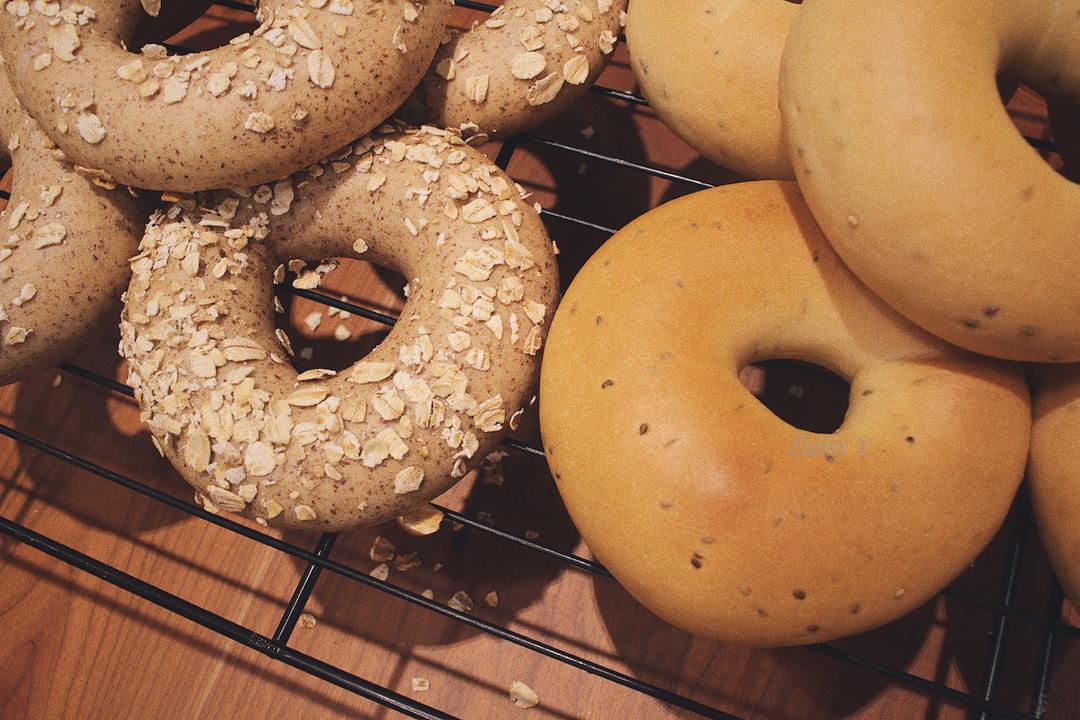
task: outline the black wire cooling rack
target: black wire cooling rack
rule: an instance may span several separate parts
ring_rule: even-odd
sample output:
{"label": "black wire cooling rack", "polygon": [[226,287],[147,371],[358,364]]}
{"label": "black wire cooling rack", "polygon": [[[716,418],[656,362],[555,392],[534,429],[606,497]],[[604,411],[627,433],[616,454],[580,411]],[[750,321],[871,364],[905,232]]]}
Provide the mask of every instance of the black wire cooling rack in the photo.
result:
{"label": "black wire cooling rack", "polygon": [[[290,647],[289,640],[321,573],[326,571],[562,663],[702,717],[738,720],[736,716],[572,653],[548,643],[457,610],[329,558],[337,535],[324,533],[311,551],[230,520],[0,423],[0,435],[134,492],[307,563],[272,636],[268,637],[11,520],[0,516],[0,533],[36,549],[238,643],[408,717],[447,720],[453,716]],[[809,646],[810,650],[941,701],[967,708],[973,717],[1018,720],[1041,720],[1046,712],[1056,640],[1059,636],[1080,638],[1080,628],[1060,621],[1063,593],[1059,584],[1052,579],[1045,614],[1037,614],[1015,606],[1025,551],[1033,525],[1025,488],[1018,498],[1007,523],[1009,536],[999,595],[994,599],[951,586],[940,593],[946,598],[988,611],[993,615],[987,656],[977,691],[967,693],[830,645]],[[1031,699],[1026,712],[1006,707],[993,701],[1004,672],[1006,639],[1015,622],[1027,624],[1042,634],[1038,658],[1032,672]],[[711,188],[713,184],[662,169],[527,134],[507,139],[498,153],[496,164],[505,170],[521,145],[541,146],[668,180],[692,190]],[[516,535],[436,504],[448,520],[555,559],[572,568],[612,580],[609,572],[597,562]],[[392,316],[317,292],[283,286],[278,290],[392,327],[396,319]],[[59,369],[132,398],[132,389],[116,380],[65,362]],[[568,223],[609,235],[616,229],[544,208],[543,218]],[[598,86],[592,92],[628,105],[648,105],[644,99],[629,92]],[[543,450],[510,438],[503,442],[511,450],[543,457]],[[470,0],[456,0],[456,6],[490,12],[495,6]],[[229,8],[251,11],[252,5],[236,0],[220,0],[215,4]],[[1052,152],[1055,146],[1038,138],[1027,138],[1036,149]],[[173,47],[173,52],[184,53],[185,48]]]}

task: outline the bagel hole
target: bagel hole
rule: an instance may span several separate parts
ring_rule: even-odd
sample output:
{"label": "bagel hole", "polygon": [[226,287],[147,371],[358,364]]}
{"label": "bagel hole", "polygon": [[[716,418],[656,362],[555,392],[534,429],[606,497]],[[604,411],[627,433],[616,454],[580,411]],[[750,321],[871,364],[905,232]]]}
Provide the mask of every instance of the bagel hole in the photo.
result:
{"label": "bagel hole", "polygon": [[[1065,159],[1059,152],[1049,150],[1044,143],[1053,143],[1059,147],[1070,140],[1075,143],[1076,139],[1065,140],[1053,137],[1053,132],[1049,118],[1049,111],[1046,98],[1036,90],[1026,85],[1019,85],[1009,98],[1008,94],[1009,82],[999,78],[999,84],[1008,114],[1018,131],[1024,136],[1035,140],[1035,149],[1045,162],[1057,172],[1075,182],[1080,181],[1080,167],[1067,167]],[[1072,158],[1073,166],[1080,158]]]}
{"label": "bagel hole", "polygon": [[767,359],[744,366],[739,376],[741,382],[751,394],[777,417],[795,428],[809,432],[827,434],[835,432],[843,423],[848,408],[850,383],[829,369],[810,363],[791,360]]}
{"label": "bagel hole", "polygon": [[154,18],[143,13],[129,46],[134,52],[140,52],[144,45],[166,42],[172,45],[184,47],[194,51],[203,51],[225,46],[235,37],[256,30],[259,25],[251,11],[238,8],[231,8],[206,2],[163,2],[158,17]]}
{"label": "bagel hole", "polygon": [[0,212],[6,208],[12,190],[14,177],[14,172],[10,158],[5,150],[0,155]]}
{"label": "bagel hole", "polygon": [[[283,283],[275,288],[275,293],[285,311],[276,314],[276,327],[286,332],[294,352],[289,361],[300,372],[316,368],[341,371],[366,356],[386,338],[391,328],[384,323],[300,294],[294,287],[298,282],[302,287],[311,277],[305,273],[314,272],[323,276],[318,286],[306,291],[338,300],[378,314],[396,317],[406,301],[403,292],[405,280],[400,274],[372,263],[338,258],[305,263],[305,268],[288,272]],[[320,271],[336,263],[336,268],[324,273]]]}

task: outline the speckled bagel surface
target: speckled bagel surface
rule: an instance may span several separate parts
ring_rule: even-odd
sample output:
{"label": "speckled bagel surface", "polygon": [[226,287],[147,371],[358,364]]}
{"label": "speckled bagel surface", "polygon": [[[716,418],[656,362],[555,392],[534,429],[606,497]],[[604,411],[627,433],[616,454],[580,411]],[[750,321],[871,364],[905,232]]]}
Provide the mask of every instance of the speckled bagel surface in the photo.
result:
{"label": "speckled bagel surface", "polygon": [[634,0],[628,13],[626,34],[632,67],[642,92],[652,107],[675,133],[706,158],[749,177],[785,179],[794,177],[781,129],[778,92],[780,62],[787,34],[799,6],[783,0]]}
{"label": "speckled bagel surface", "polygon": [[809,0],[801,5],[791,29],[782,62],[780,98],[783,125],[798,181],[819,224],[841,257],[870,288],[912,321],[950,342],[982,354],[1024,361],[1069,362],[1080,360],[1080,270],[1080,188],[1054,171],[1020,135],[1000,101],[996,79],[1002,75],[1034,87],[1056,103],[1080,104],[1080,0],[957,2],[918,0],[896,4],[847,0]]}
{"label": "speckled bagel surface", "polygon": [[[566,293],[551,328],[541,377],[540,414],[546,455],[571,516],[593,553],[638,600],[662,617],[687,631],[739,644],[773,646],[817,642],[878,627],[920,606],[966,568],[996,533],[1020,483],[1028,447],[1030,414],[1027,390],[1017,366],[960,352],[915,327],[875,297],[847,270],[821,234],[793,184],[762,181],[703,191],[664,205],[626,226],[591,258]],[[738,372],[750,362],[781,358],[809,361],[833,370],[851,382],[850,408],[834,434],[802,432],[777,418],[741,385]]]}
{"label": "speckled bagel surface", "polygon": [[120,310],[119,298],[129,279],[128,259],[135,253],[150,206],[132,196],[126,189],[103,186],[78,172],[20,107],[5,76],[0,75],[0,152],[10,157],[14,173],[12,194],[0,218],[5,238],[0,245],[0,384],[10,383],[67,359],[83,345],[114,327]]}
{"label": "speckled bagel surface", "polygon": [[100,0],[96,2],[7,0],[0,16],[0,51],[8,62],[8,73],[25,107],[72,160],[133,186],[182,192],[269,182],[297,171],[376,127],[407,98],[431,63],[446,22],[450,0],[262,0],[258,10],[259,26],[218,49],[181,56],[166,56],[165,47],[151,44],[132,54],[124,46],[143,10],[139,0]]}
{"label": "speckled bagel surface", "polygon": [[626,0],[508,0],[484,20],[463,33],[451,32],[442,44],[418,94],[427,122],[446,127],[466,127],[489,136],[507,136],[547,122],[565,111],[593,85],[611,58],[625,18]]}
{"label": "speckled bagel surface", "polygon": [[[194,487],[205,507],[245,513],[261,523],[316,530],[338,530],[391,519],[443,492],[496,446],[534,397],[541,349],[559,288],[553,249],[540,220],[511,179],[454,133],[432,128],[387,130],[362,140],[307,170],[270,186],[205,195],[156,217],[146,232],[126,297],[121,345],[145,419],[164,454]],[[358,257],[399,270],[408,280],[409,298],[395,327],[375,351],[340,373],[315,368],[298,373],[290,363],[286,335],[275,328],[270,286],[288,259]]]}

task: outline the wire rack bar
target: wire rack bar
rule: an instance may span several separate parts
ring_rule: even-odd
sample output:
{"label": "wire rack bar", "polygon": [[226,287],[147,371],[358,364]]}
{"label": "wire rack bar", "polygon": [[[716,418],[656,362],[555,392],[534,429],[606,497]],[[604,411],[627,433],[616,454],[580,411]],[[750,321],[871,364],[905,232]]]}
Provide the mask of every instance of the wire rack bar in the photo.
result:
{"label": "wire rack bar", "polygon": [[342,576],[449,618],[503,640],[508,641],[568,665],[707,718],[718,718],[722,720],[740,720],[736,717],[555,647],[551,645],[446,606],[388,582],[378,580],[365,573],[263,533],[162,492],[28,435],[1,423],[0,434],[151,498],[190,515],[194,515],[213,524]]}
{"label": "wire rack bar", "polygon": [[12,521],[0,516],[0,533],[64,562],[216,633],[264,654],[408,716],[422,720],[457,720],[449,715],[295,650],[276,644],[270,639],[208,610]]}
{"label": "wire rack bar", "polygon": [[983,699],[925,679],[846,652],[832,646],[822,645],[807,646],[809,649],[831,658],[840,660],[874,672],[897,682],[955,703],[977,709],[1008,720],[1036,720],[1034,717],[996,705]]}
{"label": "wire rack bar", "polygon": [[[1045,716],[1050,690],[1050,682],[1055,645],[1055,632],[1047,631],[1044,636],[1034,693],[1031,702],[1031,714],[1040,720]],[[1060,609],[1064,600],[1064,593],[1060,584],[1055,580],[1048,604],[1048,613],[1060,613]]]}
{"label": "wire rack bar", "polygon": [[[157,490],[4,425],[0,424],[1,434],[184,512],[352,580],[455,620],[496,637],[513,643],[590,673],[625,686],[705,717],[738,720],[735,717],[592,662],[542,642],[453,609],[389,583],[375,579],[362,572],[253,529]],[[882,675],[914,689],[980,710],[990,710],[996,716],[1018,720],[1033,720],[1033,716],[1026,716],[970,695],[830,646],[816,645],[808,649]]]}
{"label": "wire rack bar", "polygon": [[[309,562],[301,576],[290,600],[281,618],[272,640],[281,646],[286,645],[304,609],[322,570],[320,566]],[[328,558],[337,537],[335,533],[326,533],[321,536],[314,551],[315,557]]]}
{"label": "wire rack bar", "polygon": [[[503,531],[440,505],[432,503],[433,507],[441,511],[451,520],[560,560],[566,564],[581,570],[610,578],[610,572],[599,563],[571,553],[566,553]],[[978,606],[998,614],[1003,614],[1056,633],[1080,639],[1080,628],[1014,607],[1007,607],[997,601],[949,586],[941,591],[941,595]],[[62,362],[58,367],[65,371],[133,398],[133,390],[128,386],[89,370]],[[543,458],[543,451],[526,444],[505,439],[503,445]]]}
{"label": "wire rack bar", "polygon": [[[1024,496],[1018,501],[1020,518],[1015,527],[1014,534],[1009,550],[1009,556],[1003,581],[1001,604],[1005,607],[1011,607],[1016,591],[1029,524],[1025,521],[1030,511]],[[993,698],[1000,672],[1003,651],[1006,640],[1009,619],[1006,614],[996,616],[991,635],[991,648],[982,682],[982,698],[989,703]],[[985,708],[980,715],[978,720],[989,720],[990,714]]]}
{"label": "wire rack bar", "polygon": [[571,553],[566,553],[512,534],[489,525],[440,505],[432,503],[433,507],[442,512],[446,518],[464,525],[484,532],[561,561],[565,564],[587,572],[611,579],[614,579],[610,572],[600,564],[596,562]]}
{"label": "wire rack bar", "polygon": [[[441,511],[449,518],[473,528],[560,560],[573,567],[602,576],[612,577],[609,571],[599,563],[571,553],[566,553],[506,532],[433,503],[433,507]],[[977,595],[949,586],[941,591],[941,595],[979,606],[998,614],[1004,614],[1054,632],[1080,639],[1080,627],[1053,620],[1018,608],[1007,607],[997,601]],[[58,367],[65,371],[133,398],[133,390],[128,386],[84,368],[62,362]],[[502,444],[543,458],[543,451],[526,444],[506,439]]]}
{"label": "wire rack bar", "polygon": [[716,185],[670,171],[591,151],[561,142],[551,140],[530,134],[523,134],[518,137],[532,144],[574,154],[585,158],[599,161],[633,171],[646,174],[666,180],[687,184],[700,189],[710,189]]}

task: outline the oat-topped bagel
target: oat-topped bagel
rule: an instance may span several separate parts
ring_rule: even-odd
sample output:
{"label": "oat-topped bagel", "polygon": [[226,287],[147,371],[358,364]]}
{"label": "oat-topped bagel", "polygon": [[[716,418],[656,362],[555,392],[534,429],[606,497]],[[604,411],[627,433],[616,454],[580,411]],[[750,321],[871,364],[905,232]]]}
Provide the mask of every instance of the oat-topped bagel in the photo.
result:
{"label": "oat-topped bagel", "polygon": [[126,190],[99,186],[73,168],[19,105],[6,78],[0,72],[0,153],[9,157],[14,171],[12,194],[0,218],[6,240],[0,244],[0,384],[7,384],[68,358],[75,350],[115,325],[120,296],[129,279],[128,259],[135,253],[149,209]]}
{"label": "oat-topped bagel", "polygon": [[258,7],[259,28],[233,39],[228,46],[190,55],[166,57],[164,47],[152,44],[135,55],[124,48],[142,11],[139,0],[100,0],[92,5],[72,0],[53,1],[7,0],[0,24],[0,47],[17,94],[48,135],[77,163],[107,172],[119,182],[147,188],[181,191],[256,184],[287,176],[377,126],[406,99],[428,67],[441,38],[448,11],[448,0],[263,0]]}
{"label": "oat-topped bagel", "polygon": [[508,0],[487,19],[464,33],[452,32],[441,47],[418,93],[426,110],[426,122],[445,127],[460,127],[475,124],[479,132],[489,135],[509,135],[543,123],[562,113],[593,85],[609,61],[624,21],[627,0]]}
{"label": "oat-topped bagel", "polygon": [[1001,75],[1032,86],[1056,103],[1080,106],[1080,0],[987,0],[983,2],[806,0],[796,14],[783,55],[780,91],[783,126],[798,181],[819,224],[842,258],[867,285],[909,319],[946,340],[976,352],[1017,360],[1065,362],[1080,361],[1080,251],[1080,188],[1054,171],[1020,135],[1000,100],[997,80]]}
{"label": "oat-topped bagel", "polygon": [[[876,627],[920,606],[966,568],[999,529],[1022,477],[1031,423],[1027,391],[1019,368],[958,350],[916,328],[868,291],[840,261],[818,229],[793,183],[752,182],[699,192],[661,206],[622,229],[591,258],[568,290],[552,325],[541,378],[540,414],[545,449],[561,495],[589,547],[638,600],[670,622],[693,632],[749,645],[788,645],[822,641]],[[833,369],[851,382],[850,409],[834,434],[799,431],[773,414],[741,385],[738,375],[748,363],[781,358],[813,362]]]}
{"label": "oat-topped bagel", "polygon": [[[534,394],[540,350],[557,295],[557,273],[552,248],[539,217],[504,173],[449,131],[422,129],[367,137],[315,167],[272,185],[241,192],[221,191],[157,216],[148,228],[126,297],[121,345],[143,413],[160,447],[209,507],[244,512],[264,523],[329,531],[383,521],[441,493],[492,450]],[[358,256],[399,270],[409,281],[409,299],[397,324],[379,348],[340,374],[318,369],[296,374],[275,328],[270,286],[283,261]]]}

